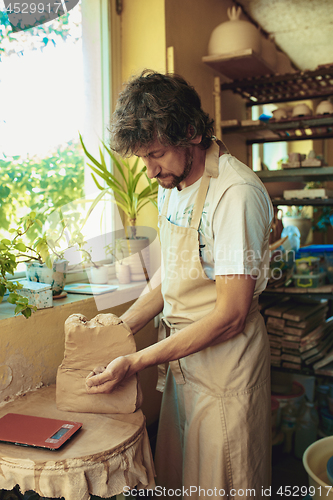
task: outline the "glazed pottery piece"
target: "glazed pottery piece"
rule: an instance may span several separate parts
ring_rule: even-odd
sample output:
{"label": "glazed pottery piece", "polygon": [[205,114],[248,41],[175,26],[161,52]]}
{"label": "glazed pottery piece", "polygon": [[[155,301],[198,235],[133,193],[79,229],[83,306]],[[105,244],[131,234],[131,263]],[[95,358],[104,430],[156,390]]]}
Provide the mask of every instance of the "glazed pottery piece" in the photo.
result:
{"label": "glazed pottery piece", "polygon": [[211,34],[208,47],[208,55],[214,55],[227,54],[247,49],[252,49],[259,54],[261,53],[261,37],[257,28],[251,23],[247,21],[239,19],[241,12],[241,8],[233,6],[232,8],[227,10],[229,20],[217,26]]}
{"label": "glazed pottery piece", "polygon": [[316,109],[316,115],[320,115],[331,114],[333,113],[333,105],[329,100],[325,100],[320,102]]}
{"label": "glazed pottery piece", "polygon": [[305,116],[312,115],[312,112],[310,108],[307,104],[303,103],[299,103],[301,104],[298,104],[294,107],[292,112],[292,116],[296,117],[299,116]]}
{"label": "glazed pottery piece", "polygon": [[45,263],[41,263],[38,261],[34,261],[26,263],[26,276],[27,280],[35,282],[50,284],[52,291],[52,295],[55,296],[60,295],[63,291],[66,281],[66,275],[68,264],[67,260],[55,260],[51,269],[47,267]]}

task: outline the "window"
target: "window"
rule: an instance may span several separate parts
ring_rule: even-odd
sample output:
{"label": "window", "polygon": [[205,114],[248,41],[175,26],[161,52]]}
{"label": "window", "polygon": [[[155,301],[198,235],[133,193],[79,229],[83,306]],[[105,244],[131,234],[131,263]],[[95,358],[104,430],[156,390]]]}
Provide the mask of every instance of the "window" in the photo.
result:
{"label": "window", "polygon": [[[0,176],[0,236],[5,237],[9,228],[17,226],[18,220],[32,210],[44,211],[44,221],[55,206],[68,211],[78,209],[83,221],[88,204],[82,202],[86,199],[93,199],[97,190],[90,178],[90,168],[85,165],[83,152],[79,142],[79,131],[83,136],[89,150],[96,154],[100,139],[105,139],[106,127],[110,110],[110,72],[108,26],[108,2],[104,0],[93,2],[82,0],[72,10],[56,19],[39,26],[16,33],[12,32],[3,4],[0,0]],[[113,222],[112,204],[107,202],[94,212],[95,220],[90,219],[85,229],[85,237],[94,237],[97,233],[111,231]],[[100,223],[104,207],[108,210],[108,216]]]}

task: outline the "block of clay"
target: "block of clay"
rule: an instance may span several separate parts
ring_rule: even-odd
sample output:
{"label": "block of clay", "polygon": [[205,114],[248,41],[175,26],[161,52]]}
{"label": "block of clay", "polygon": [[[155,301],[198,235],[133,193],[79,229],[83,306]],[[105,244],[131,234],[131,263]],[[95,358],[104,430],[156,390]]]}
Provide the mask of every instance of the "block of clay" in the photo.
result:
{"label": "block of clay", "polygon": [[113,314],[100,314],[89,321],[83,314],[73,314],[65,321],[65,349],[63,361],[58,369],[56,383],[56,402],[58,410],[79,412],[98,413],[133,413],[141,406],[142,394],[137,375],[131,377],[123,382],[111,394],[88,394],[85,387],[86,376],[98,366],[106,366],[114,359],[120,356],[136,352],[136,346],[133,335],[128,326]]}

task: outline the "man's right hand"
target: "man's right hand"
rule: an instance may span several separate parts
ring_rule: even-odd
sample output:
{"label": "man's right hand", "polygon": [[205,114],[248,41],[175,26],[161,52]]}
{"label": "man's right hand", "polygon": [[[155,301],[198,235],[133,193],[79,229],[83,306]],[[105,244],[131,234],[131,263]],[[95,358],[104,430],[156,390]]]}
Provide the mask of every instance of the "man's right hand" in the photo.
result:
{"label": "man's right hand", "polygon": [[91,394],[102,393],[110,393],[124,380],[130,377],[134,373],[131,369],[131,364],[129,356],[120,356],[112,361],[107,367],[97,367],[86,378],[86,391]]}

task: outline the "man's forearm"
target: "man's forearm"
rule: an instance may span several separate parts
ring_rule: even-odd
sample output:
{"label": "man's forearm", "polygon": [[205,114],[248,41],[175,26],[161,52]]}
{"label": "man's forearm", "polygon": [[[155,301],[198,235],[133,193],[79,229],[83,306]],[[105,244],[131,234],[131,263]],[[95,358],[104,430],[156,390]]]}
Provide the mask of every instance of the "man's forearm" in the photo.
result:
{"label": "man's forearm", "polygon": [[163,299],[161,291],[161,285],[160,285],[149,292],[138,298],[136,302],[122,315],[120,319],[127,323],[127,324],[131,329],[134,335],[142,328],[153,318],[160,313],[163,309]]}
{"label": "man's forearm", "polygon": [[209,346],[215,345],[230,339],[242,331],[244,325],[236,318],[232,316],[228,317],[227,311],[222,316],[215,311],[209,315],[195,322],[165,339],[142,350],[127,356],[131,363],[131,374],[151,366],[178,359],[199,351]]}

